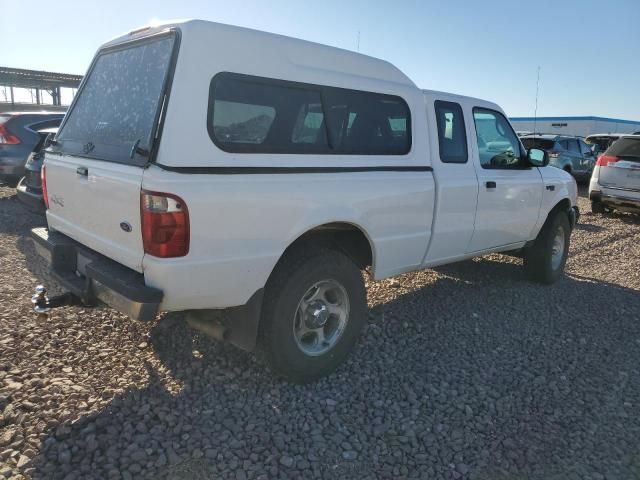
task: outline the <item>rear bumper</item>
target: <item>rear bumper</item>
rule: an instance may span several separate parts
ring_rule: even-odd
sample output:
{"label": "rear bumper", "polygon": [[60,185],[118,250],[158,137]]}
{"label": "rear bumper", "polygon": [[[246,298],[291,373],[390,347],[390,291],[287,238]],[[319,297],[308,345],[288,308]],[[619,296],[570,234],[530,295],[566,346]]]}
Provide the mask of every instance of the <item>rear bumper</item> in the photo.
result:
{"label": "rear bumper", "polygon": [[24,177],[20,182],[16,188],[17,197],[20,201],[32,210],[40,213],[44,213],[45,209],[44,201],[42,196],[42,192],[35,189],[30,188],[25,184]]}
{"label": "rear bumper", "polygon": [[591,191],[589,195],[589,199],[594,202],[599,202],[612,207],[624,209],[625,208],[630,209],[635,211],[640,209],[640,198],[633,196],[630,192],[625,194],[625,191],[621,189],[618,193],[612,193],[612,189],[608,189],[606,193],[595,190]]}
{"label": "rear bumper", "polygon": [[92,304],[99,301],[137,320],[152,320],[157,315],[164,293],[158,289],[146,286],[143,275],[101,255],[58,232],[50,232],[45,228],[35,228],[31,233],[37,252],[48,262],[52,274],[57,281],[86,304]]}

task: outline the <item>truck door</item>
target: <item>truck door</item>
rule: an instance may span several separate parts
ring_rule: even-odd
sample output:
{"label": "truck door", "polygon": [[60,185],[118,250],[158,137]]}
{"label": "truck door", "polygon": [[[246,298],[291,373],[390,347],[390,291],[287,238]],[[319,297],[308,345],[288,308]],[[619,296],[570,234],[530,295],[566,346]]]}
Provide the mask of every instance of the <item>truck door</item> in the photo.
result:
{"label": "truck door", "polygon": [[479,183],[478,202],[473,236],[467,250],[468,253],[475,252],[529,240],[535,237],[533,230],[538,220],[542,198],[543,184],[541,174],[537,168],[523,166],[522,161],[525,155],[518,138],[504,115],[496,111],[483,108],[474,108],[473,113],[477,142],[477,148],[474,162]]}
{"label": "truck door", "polygon": [[587,169],[584,163],[582,153],[577,139],[569,139],[568,142],[569,149],[569,153],[571,157],[572,168],[572,172],[579,173],[584,173]]}
{"label": "truck door", "polygon": [[[436,182],[436,206],[430,244],[424,264],[431,264],[445,261],[460,255],[465,252],[472,235],[478,194],[478,182],[470,153],[471,151],[469,139],[473,138],[469,133],[461,105],[456,102],[435,100],[433,106],[438,135],[437,154],[432,155]],[[431,113],[431,105],[427,104],[427,112]],[[434,118],[429,116],[431,124]]]}

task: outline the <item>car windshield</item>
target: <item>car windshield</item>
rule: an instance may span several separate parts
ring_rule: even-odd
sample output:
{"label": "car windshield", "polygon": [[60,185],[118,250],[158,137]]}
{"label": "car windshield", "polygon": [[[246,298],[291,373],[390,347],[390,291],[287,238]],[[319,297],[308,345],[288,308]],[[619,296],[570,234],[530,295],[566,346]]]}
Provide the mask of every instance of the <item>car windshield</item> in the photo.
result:
{"label": "car windshield", "polygon": [[549,150],[553,148],[555,143],[553,140],[546,139],[540,138],[521,138],[522,142],[524,146],[528,149],[535,148],[545,150]]}
{"label": "car windshield", "polygon": [[122,163],[142,164],[146,162],[146,156],[151,147],[154,128],[161,104],[165,80],[168,72],[174,41],[173,35],[142,41],[127,47],[99,53],[58,136],[61,151]]}

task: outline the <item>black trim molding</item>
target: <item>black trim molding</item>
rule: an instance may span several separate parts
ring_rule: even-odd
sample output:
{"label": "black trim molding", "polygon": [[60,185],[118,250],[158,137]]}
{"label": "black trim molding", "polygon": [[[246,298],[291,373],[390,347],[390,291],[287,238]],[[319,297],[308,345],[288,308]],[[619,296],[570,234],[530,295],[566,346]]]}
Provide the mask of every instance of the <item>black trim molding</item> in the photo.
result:
{"label": "black trim molding", "polygon": [[222,166],[200,167],[184,167],[168,166],[157,163],[154,164],[164,170],[184,174],[203,174],[226,175],[267,174],[307,174],[340,173],[377,172],[432,172],[433,168],[429,166],[376,166],[354,167],[266,167],[242,166],[230,167]]}

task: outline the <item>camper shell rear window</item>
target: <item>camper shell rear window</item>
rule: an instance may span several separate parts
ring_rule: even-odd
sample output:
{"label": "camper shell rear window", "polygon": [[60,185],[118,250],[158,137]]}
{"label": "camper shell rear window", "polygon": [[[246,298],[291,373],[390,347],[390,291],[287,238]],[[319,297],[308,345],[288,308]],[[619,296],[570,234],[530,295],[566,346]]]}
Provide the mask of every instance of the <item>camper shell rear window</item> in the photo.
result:
{"label": "camper shell rear window", "polygon": [[54,151],[125,164],[143,165],[148,162],[154,149],[159,117],[168,88],[168,81],[177,50],[177,35],[173,30],[102,50],[97,55],[60,129]]}
{"label": "camper shell rear window", "polygon": [[411,121],[410,110],[406,102],[398,96],[279,80],[233,73],[224,72],[216,75],[211,81],[209,98],[208,129],[212,141],[222,150],[235,153],[325,154],[370,155],[405,155],[411,150]]}

